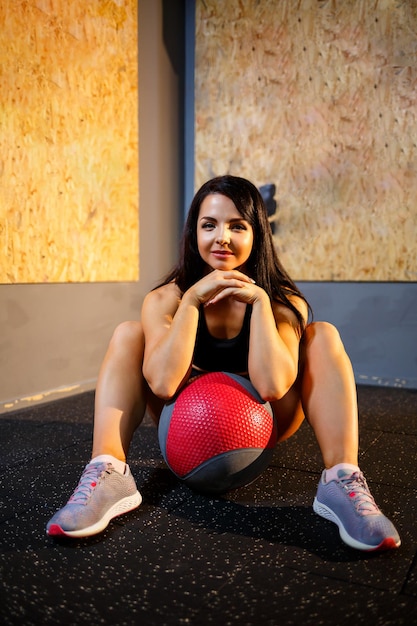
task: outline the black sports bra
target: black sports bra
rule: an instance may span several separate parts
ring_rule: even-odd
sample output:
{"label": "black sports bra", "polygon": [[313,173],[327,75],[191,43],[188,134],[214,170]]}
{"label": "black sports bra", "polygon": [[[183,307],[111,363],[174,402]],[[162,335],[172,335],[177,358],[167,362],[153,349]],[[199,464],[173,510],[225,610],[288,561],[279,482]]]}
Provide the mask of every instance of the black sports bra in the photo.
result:
{"label": "black sports bra", "polygon": [[193,361],[193,365],[197,368],[204,371],[225,371],[242,374],[247,373],[248,369],[249,336],[250,328],[250,321],[252,310],[251,306],[247,305],[241,330],[236,337],[229,339],[220,339],[211,335],[207,327],[203,308],[200,309],[199,319]]}

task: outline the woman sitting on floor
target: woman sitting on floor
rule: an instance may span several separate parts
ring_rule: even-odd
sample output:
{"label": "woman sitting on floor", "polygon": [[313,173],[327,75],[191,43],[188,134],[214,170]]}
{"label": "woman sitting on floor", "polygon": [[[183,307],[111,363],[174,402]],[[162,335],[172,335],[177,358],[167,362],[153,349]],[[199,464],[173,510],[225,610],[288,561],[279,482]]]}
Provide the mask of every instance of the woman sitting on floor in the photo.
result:
{"label": "woman sitting on floor", "polygon": [[[70,500],[47,524],[47,534],[54,536],[84,537],[103,531],[111,519],[140,505],[141,498],[126,461],[131,440],[147,408],[157,423],[163,404],[185,385],[191,373],[223,370],[215,349],[219,343],[230,352],[230,371],[247,376],[262,398],[270,402],[276,417],[279,441],[289,438],[299,427],[305,416],[313,429],[322,453],[324,467],[313,506],[316,513],[336,523],[343,541],[351,547],[367,551],[395,548],[400,545],[400,538],[395,528],[376,505],[358,465],[358,423],[356,389],[350,362],[335,326],[322,322],[309,322],[309,305],[280,263],[275,250],[271,231],[262,197],[253,184],[241,177],[223,176],[206,182],[193,198],[185,227],[179,262],[162,283],[145,297],[142,309],[142,322],[124,322],[115,331],[100,371],[96,394],[92,458],[86,467]],[[208,330],[202,351],[201,323],[203,319]],[[243,351],[236,348],[237,344],[249,346]],[[243,344],[229,340],[239,336]]]}

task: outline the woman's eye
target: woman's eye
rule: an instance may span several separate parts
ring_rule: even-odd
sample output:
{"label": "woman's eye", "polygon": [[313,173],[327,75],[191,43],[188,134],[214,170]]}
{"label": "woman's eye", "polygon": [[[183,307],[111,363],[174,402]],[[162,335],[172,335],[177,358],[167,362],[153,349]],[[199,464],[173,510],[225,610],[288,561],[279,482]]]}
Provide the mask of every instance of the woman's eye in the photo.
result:
{"label": "woman's eye", "polygon": [[[236,223],[229,226],[229,230],[242,231],[247,230],[247,227],[243,224]],[[209,222],[206,222],[201,225],[202,229],[207,230],[212,230],[217,226],[213,223]]]}

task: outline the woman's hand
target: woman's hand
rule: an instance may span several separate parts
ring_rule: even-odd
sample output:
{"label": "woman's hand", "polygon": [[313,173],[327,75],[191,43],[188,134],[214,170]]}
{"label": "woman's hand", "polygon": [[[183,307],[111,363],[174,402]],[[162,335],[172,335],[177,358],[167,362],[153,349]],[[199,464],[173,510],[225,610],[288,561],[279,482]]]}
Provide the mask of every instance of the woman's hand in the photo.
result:
{"label": "woman's hand", "polygon": [[192,297],[198,305],[209,306],[230,297],[245,303],[252,304],[259,298],[261,293],[266,294],[261,288],[257,287],[252,278],[237,270],[226,271],[220,270],[213,270],[189,289],[184,296]]}

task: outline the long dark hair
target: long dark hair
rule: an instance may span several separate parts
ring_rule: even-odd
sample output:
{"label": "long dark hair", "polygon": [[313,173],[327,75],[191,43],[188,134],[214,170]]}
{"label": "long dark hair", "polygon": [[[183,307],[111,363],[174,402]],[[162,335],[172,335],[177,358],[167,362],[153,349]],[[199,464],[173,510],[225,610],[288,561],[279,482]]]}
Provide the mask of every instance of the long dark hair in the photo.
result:
{"label": "long dark hair", "polygon": [[245,265],[245,273],[255,280],[256,284],[265,290],[270,299],[285,305],[294,312],[299,323],[300,334],[304,331],[305,323],[303,317],[290,300],[290,296],[298,296],[305,301],[311,315],[311,308],[308,302],[284,269],[277,255],[273,240],[271,228],[262,196],[256,187],[249,181],[243,178],[229,175],[224,175],[209,180],[198,190],[194,197],[189,210],[182,237],[180,249],[180,256],[177,264],[156,288],[174,281],[183,293],[204,276],[207,266],[199,254],[197,240],[197,225],[200,207],[204,199],[211,194],[221,194],[232,200],[242,218],[252,226],[254,239],[252,251]]}

